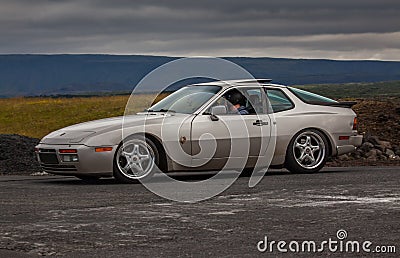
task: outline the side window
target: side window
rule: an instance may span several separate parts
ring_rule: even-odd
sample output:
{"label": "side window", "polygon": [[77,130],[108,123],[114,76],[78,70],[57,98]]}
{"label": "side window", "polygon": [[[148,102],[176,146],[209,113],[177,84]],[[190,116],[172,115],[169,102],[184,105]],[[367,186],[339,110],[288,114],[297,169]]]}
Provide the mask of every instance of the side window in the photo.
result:
{"label": "side window", "polygon": [[294,106],[290,99],[280,90],[276,89],[266,89],[267,96],[271,106],[274,113],[292,109]]}
{"label": "side window", "polygon": [[245,95],[249,97],[247,97],[246,106],[250,113],[251,114],[262,114],[267,113],[263,110],[265,110],[265,98],[261,88],[246,88],[244,89]]}
{"label": "side window", "polygon": [[221,97],[216,101],[213,104],[208,111],[210,114],[212,108],[218,106],[222,106],[226,108],[226,114],[251,115],[256,114],[260,114],[264,113],[264,95],[261,88],[241,88],[239,89],[232,89],[228,91]]}

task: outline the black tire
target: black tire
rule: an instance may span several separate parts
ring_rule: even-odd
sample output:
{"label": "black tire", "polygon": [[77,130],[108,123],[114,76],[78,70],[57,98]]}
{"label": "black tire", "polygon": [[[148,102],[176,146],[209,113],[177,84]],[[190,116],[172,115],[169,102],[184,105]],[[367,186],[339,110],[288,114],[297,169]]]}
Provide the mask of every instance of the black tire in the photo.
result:
{"label": "black tire", "polygon": [[[131,137],[125,140],[121,143],[116,151],[114,158],[113,167],[113,173],[114,177],[118,182],[123,183],[137,183],[146,181],[150,179],[158,169],[159,162],[160,160],[160,156],[156,146],[150,139],[138,136],[134,136],[136,137]],[[132,154],[135,151],[133,149],[131,155],[132,153],[131,161],[134,163],[136,162],[140,162],[140,155],[149,155],[151,160],[148,162],[153,162],[153,165],[145,164],[146,168],[149,166],[148,169],[141,170],[135,165],[131,165],[125,164],[123,160],[127,163],[128,158],[121,153],[126,150],[130,151],[131,145],[134,144],[133,148],[137,147],[134,145],[140,145],[138,148],[138,155]],[[124,169],[122,168],[128,166],[128,169]],[[137,170],[133,168],[134,166],[138,168]]]}
{"label": "black tire", "polygon": [[296,134],[292,139],[289,144],[287,149],[285,162],[285,166],[290,172],[295,173],[313,173],[317,172],[323,168],[327,160],[329,153],[329,145],[325,135],[321,132],[317,130],[313,129],[305,129]]}
{"label": "black tire", "polygon": [[252,174],[254,170],[254,168],[244,168],[241,172],[239,176],[240,177],[250,177]]}

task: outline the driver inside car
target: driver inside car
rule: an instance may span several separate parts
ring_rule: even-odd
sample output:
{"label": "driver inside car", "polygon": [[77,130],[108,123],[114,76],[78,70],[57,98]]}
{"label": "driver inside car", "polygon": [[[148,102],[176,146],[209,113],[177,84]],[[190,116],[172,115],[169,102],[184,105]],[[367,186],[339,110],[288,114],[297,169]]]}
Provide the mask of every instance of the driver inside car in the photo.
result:
{"label": "driver inside car", "polygon": [[246,101],[245,97],[238,91],[237,90],[233,90],[229,92],[228,92],[226,96],[225,97],[228,102],[228,110],[230,111],[229,113],[233,114],[237,113],[243,115],[248,115],[249,113],[245,105]]}

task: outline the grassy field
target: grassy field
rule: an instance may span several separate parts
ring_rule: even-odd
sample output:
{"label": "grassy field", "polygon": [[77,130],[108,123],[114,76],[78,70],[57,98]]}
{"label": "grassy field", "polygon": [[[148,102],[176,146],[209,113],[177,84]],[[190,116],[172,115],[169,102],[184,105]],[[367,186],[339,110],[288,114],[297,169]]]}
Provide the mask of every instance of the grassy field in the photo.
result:
{"label": "grassy field", "polygon": [[[42,137],[50,132],[63,127],[85,121],[103,118],[123,115],[129,96],[110,96],[106,97],[74,98],[22,98],[0,99],[0,134],[18,134],[38,138]],[[135,107],[137,112],[143,110],[147,102],[152,100],[155,97],[151,95],[142,95],[141,100],[136,103]]]}
{"label": "grassy field", "polygon": [[[48,98],[22,98],[0,99],[0,134],[18,134],[38,138],[42,137],[50,132],[72,124],[103,118],[123,115],[129,96],[104,96],[100,97]],[[356,83],[329,85],[311,85],[295,86],[332,98],[371,98],[400,97],[400,82],[383,82],[381,83]],[[129,111],[136,112],[141,111],[150,104],[156,95],[147,94],[138,96],[131,100],[134,108]]]}

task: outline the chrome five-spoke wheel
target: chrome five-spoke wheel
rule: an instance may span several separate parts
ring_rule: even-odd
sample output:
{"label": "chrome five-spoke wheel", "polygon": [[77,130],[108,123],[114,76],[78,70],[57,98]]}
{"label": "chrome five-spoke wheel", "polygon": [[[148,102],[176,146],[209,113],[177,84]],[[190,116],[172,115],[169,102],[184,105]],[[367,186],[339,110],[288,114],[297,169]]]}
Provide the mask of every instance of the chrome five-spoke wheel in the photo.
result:
{"label": "chrome five-spoke wheel", "polygon": [[155,169],[155,165],[158,158],[157,150],[152,142],[146,139],[134,138],[124,141],[118,149],[115,156],[115,162],[114,175],[118,181],[129,182],[133,181],[140,180],[151,177]]}
{"label": "chrome five-spoke wheel", "polygon": [[327,141],[324,135],[320,132],[316,130],[310,129],[301,132],[296,135],[292,140],[289,145],[287,154],[286,159],[286,167],[292,172],[301,172],[299,173],[315,172],[321,169],[324,165],[326,161],[327,157]]}

